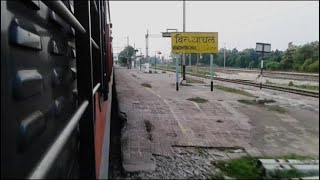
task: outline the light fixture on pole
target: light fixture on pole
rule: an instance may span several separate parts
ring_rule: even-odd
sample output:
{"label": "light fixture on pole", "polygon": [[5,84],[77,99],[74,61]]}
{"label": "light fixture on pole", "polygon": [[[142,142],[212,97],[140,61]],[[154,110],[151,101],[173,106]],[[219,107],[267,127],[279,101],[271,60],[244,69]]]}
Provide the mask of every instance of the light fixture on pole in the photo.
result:
{"label": "light fixture on pole", "polygon": [[162,37],[171,37],[171,32],[168,31],[172,31],[177,32],[179,31],[176,29],[166,29],[166,32],[162,32]]}

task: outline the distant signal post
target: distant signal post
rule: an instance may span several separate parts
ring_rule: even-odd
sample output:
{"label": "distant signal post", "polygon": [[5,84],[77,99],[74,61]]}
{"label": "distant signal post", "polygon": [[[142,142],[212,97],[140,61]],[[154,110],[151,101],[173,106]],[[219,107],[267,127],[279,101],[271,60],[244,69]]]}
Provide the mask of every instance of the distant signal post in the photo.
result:
{"label": "distant signal post", "polygon": [[262,85],[263,73],[263,68],[264,60],[263,62],[264,54],[266,53],[270,53],[271,51],[271,44],[267,43],[261,43],[257,42],[256,45],[256,52],[260,52],[261,54],[261,64],[260,79],[260,90],[262,89]]}
{"label": "distant signal post", "polygon": [[[171,49],[172,53],[178,54],[179,53],[209,53],[210,55],[210,71],[211,87],[211,91],[213,91],[213,54],[218,53],[218,33],[216,32],[171,32]],[[177,81],[176,86],[178,86],[178,82]],[[178,87],[176,87],[176,88],[178,92]],[[176,68],[178,69],[178,64]]]}

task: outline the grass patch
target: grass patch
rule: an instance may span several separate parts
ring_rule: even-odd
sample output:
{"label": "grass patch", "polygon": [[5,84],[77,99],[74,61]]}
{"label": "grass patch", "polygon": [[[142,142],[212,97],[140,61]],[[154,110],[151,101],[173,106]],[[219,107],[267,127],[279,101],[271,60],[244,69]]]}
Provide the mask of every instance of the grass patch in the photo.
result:
{"label": "grass patch", "polygon": [[292,81],[290,81],[288,85],[289,86],[293,86],[294,85]]}
{"label": "grass patch", "polygon": [[195,79],[188,77],[186,80],[187,83],[195,83],[204,84],[205,82],[204,81]]}
{"label": "grass patch", "polygon": [[264,103],[275,103],[276,101],[272,99],[266,99],[265,98]]}
{"label": "grass patch", "polygon": [[289,159],[304,160],[309,160],[316,159],[309,156],[306,156],[294,154],[291,153],[291,154],[280,156],[275,157],[278,159]]}
{"label": "grass patch", "polygon": [[281,113],[285,113],[286,111],[286,109],[277,105],[271,105],[273,106],[268,106],[268,109],[272,111],[275,111]]}
{"label": "grass patch", "polygon": [[263,104],[266,102],[275,102],[274,100],[270,101],[272,100],[268,100],[264,101],[264,103],[260,104],[261,103],[256,102],[256,100],[242,99],[236,101],[238,101],[238,102],[249,105],[254,105],[266,108],[268,108],[268,110],[273,111],[275,111],[279,113],[285,113],[287,112],[286,109],[277,105],[267,105]]}
{"label": "grass patch", "polygon": [[[303,173],[296,170],[280,171],[276,171],[268,177],[264,174],[263,169],[260,168],[258,164],[258,159],[274,159],[274,156],[273,158],[269,157],[270,158],[264,157],[255,157],[246,156],[239,158],[226,161],[218,161],[216,165],[221,171],[222,172],[217,174],[218,176],[214,175],[209,179],[216,179],[225,175],[235,178],[240,179],[270,179],[270,178],[274,179],[293,178],[297,178],[304,177],[310,175],[310,174]],[[300,160],[305,159],[310,157],[295,155],[296,154],[291,154],[286,156],[276,157],[276,159],[296,159]]]}
{"label": "grass patch", "polygon": [[270,84],[279,85],[285,87],[290,86],[288,87],[293,87],[299,89],[308,90],[315,91],[319,91],[319,86],[315,85],[298,85],[294,84],[291,80],[288,84],[281,84],[273,83],[267,80],[266,83],[266,84]]}
{"label": "grass patch", "polygon": [[194,86],[190,84],[184,84],[180,83],[180,86]]}
{"label": "grass patch", "polygon": [[319,90],[319,86],[309,85],[295,85],[291,80],[288,85],[289,86],[301,89],[309,90],[313,90],[314,91]]}
{"label": "grass patch", "polygon": [[198,103],[203,103],[208,102],[208,100],[200,97],[196,97],[194,98],[189,98],[186,100],[192,101]]}
{"label": "grass patch", "polygon": [[238,102],[249,105],[260,105],[254,100],[245,99],[241,99],[236,101],[238,101]]}
{"label": "grass patch", "polygon": [[147,83],[142,83],[141,85],[145,87],[152,88],[151,84]]}
{"label": "grass patch", "polygon": [[300,88],[301,89],[310,90],[317,91],[318,90],[319,92],[319,86],[307,85],[293,85],[293,87]]}
{"label": "grass patch", "polygon": [[239,102],[244,104],[253,105],[259,105],[263,104],[262,105],[266,103],[275,103],[276,101],[272,99],[265,99],[260,102],[261,103],[256,102],[256,100],[242,99],[240,100],[236,100]]}
{"label": "grass patch", "polygon": [[242,95],[250,97],[255,97],[255,96],[243,90],[238,89],[234,88],[232,88],[220,85],[214,85],[215,88],[220,90],[228,92]]}
{"label": "grass patch", "polygon": [[216,166],[225,174],[228,176],[233,177],[239,179],[261,179],[262,177],[262,171],[258,169],[257,160],[256,158],[247,156],[238,159],[234,159],[227,161],[219,161]]}

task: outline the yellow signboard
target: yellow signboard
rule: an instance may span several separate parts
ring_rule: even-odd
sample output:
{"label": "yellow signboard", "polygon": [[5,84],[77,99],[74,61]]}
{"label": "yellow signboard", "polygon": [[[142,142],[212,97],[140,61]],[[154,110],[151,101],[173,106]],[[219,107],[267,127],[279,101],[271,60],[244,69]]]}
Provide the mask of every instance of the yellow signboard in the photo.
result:
{"label": "yellow signboard", "polygon": [[171,35],[171,39],[172,53],[218,53],[218,33],[216,32],[172,32]]}

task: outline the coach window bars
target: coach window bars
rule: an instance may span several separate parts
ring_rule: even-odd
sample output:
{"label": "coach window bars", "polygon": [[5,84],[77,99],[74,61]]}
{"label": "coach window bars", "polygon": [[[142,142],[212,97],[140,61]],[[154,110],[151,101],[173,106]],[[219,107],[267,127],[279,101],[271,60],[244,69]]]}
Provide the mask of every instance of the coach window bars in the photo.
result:
{"label": "coach window bars", "polygon": [[95,164],[94,137],[95,106],[94,101],[94,94],[103,86],[108,86],[104,84],[102,72],[107,74],[107,70],[106,66],[102,65],[102,61],[106,61],[106,56],[104,56],[106,48],[106,36],[103,30],[105,27],[105,10],[102,15],[100,13],[102,8],[105,8],[105,2],[101,1],[92,2],[88,1],[74,1],[72,5],[68,9],[64,3],[60,1],[43,1],[51,10],[57,14],[75,29],[76,33],[76,51],[77,55],[76,59],[77,75],[78,101],[83,103],[78,108],[62,131],[43,157],[29,177],[30,178],[45,178],[50,169],[56,160],[59,154],[77,125],[79,123],[80,135],[80,177],[94,179],[96,178]]}
{"label": "coach window bars", "polygon": [[72,133],[76,127],[80,119],[88,106],[88,101],[84,101],[79,107],[72,117],[68,122],[68,123],[63,130],[56,139],[49,149],[45,154],[38,165],[37,165],[35,169],[28,178],[29,179],[42,179],[46,178],[46,175],[50,170],[58,156],[62,151],[64,146],[65,145],[72,134]]}
{"label": "coach window bars", "polygon": [[91,4],[91,27],[92,31],[91,31],[93,46],[94,44],[95,49],[92,50],[92,57],[93,77],[93,85],[95,86],[102,81],[102,74],[101,70],[102,62],[101,64],[102,59],[101,54],[102,49],[101,34],[102,33],[101,28],[101,18],[100,14],[101,10],[100,5],[102,1],[91,1],[90,6]]}
{"label": "coach window bars", "polygon": [[[103,1],[98,1],[99,7],[98,5],[100,13],[99,14],[99,24],[100,34],[99,39],[101,47],[100,52],[100,61],[99,61],[100,63],[98,69],[99,67],[100,72],[99,77],[100,75],[100,81],[103,87],[105,85],[103,79],[104,70],[103,69],[103,59],[104,61],[103,54],[104,50],[103,37],[103,32],[102,19],[104,18],[103,15],[104,14],[103,7]],[[105,95],[107,96],[106,93]]]}
{"label": "coach window bars", "polygon": [[74,15],[84,27],[88,33],[83,34],[76,31],[76,46],[77,56],[76,60],[77,64],[77,73],[78,101],[80,102],[86,99],[88,100],[88,107],[86,111],[83,115],[79,122],[80,136],[80,177],[85,178],[96,179],[95,170],[95,165],[94,134],[94,119],[95,107],[94,101],[93,90],[95,85],[93,79],[93,59],[93,50],[98,50],[92,46],[94,46],[91,39],[95,40],[97,42],[91,35],[92,33],[91,28],[92,30],[91,22],[95,20],[91,18],[93,13],[91,12],[92,8],[91,7],[92,3],[88,1],[74,1]]}
{"label": "coach window bars", "polygon": [[101,47],[102,45],[101,49],[102,65],[102,92],[105,94],[103,98],[106,100],[108,99],[109,86],[108,85],[108,69],[110,65],[108,61],[107,51],[108,43],[107,37],[108,38],[106,27],[107,29],[106,18],[107,18],[106,11],[106,3],[105,1],[101,1],[101,9],[104,9],[101,14],[101,21],[100,21],[102,33],[101,36],[101,43],[102,41]]}
{"label": "coach window bars", "polygon": [[73,14],[69,10],[64,4],[62,1],[43,1],[43,3],[47,5],[50,9],[56,13],[62,18],[69,24],[74,28],[81,33],[86,33],[86,31],[85,29]]}
{"label": "coach window bars", "polygon": [[78,56],[76,57],[78,76],[77,82],[78,90],[78,102],[82,102],[67,124],[43,157],[29,177],[31,179],[35,178],[40,179],[45,178],[48,173],[61,152],[64,146],[70,137],[76,126],[79,122],[80,134],[80,169],[81,177],[88,178],[95,178],[94,137],[94,130],[93,126],[94,114],[93,98],[92,93],[93,88],[92,81],[92,66],[91,61],[92,57],[91,30],[90,7],[90,2],[78,1],[74,2],[75,15],[74,16],[62,1],[43,1],[50,9],[62,18],[76,30],[76,47]]}

